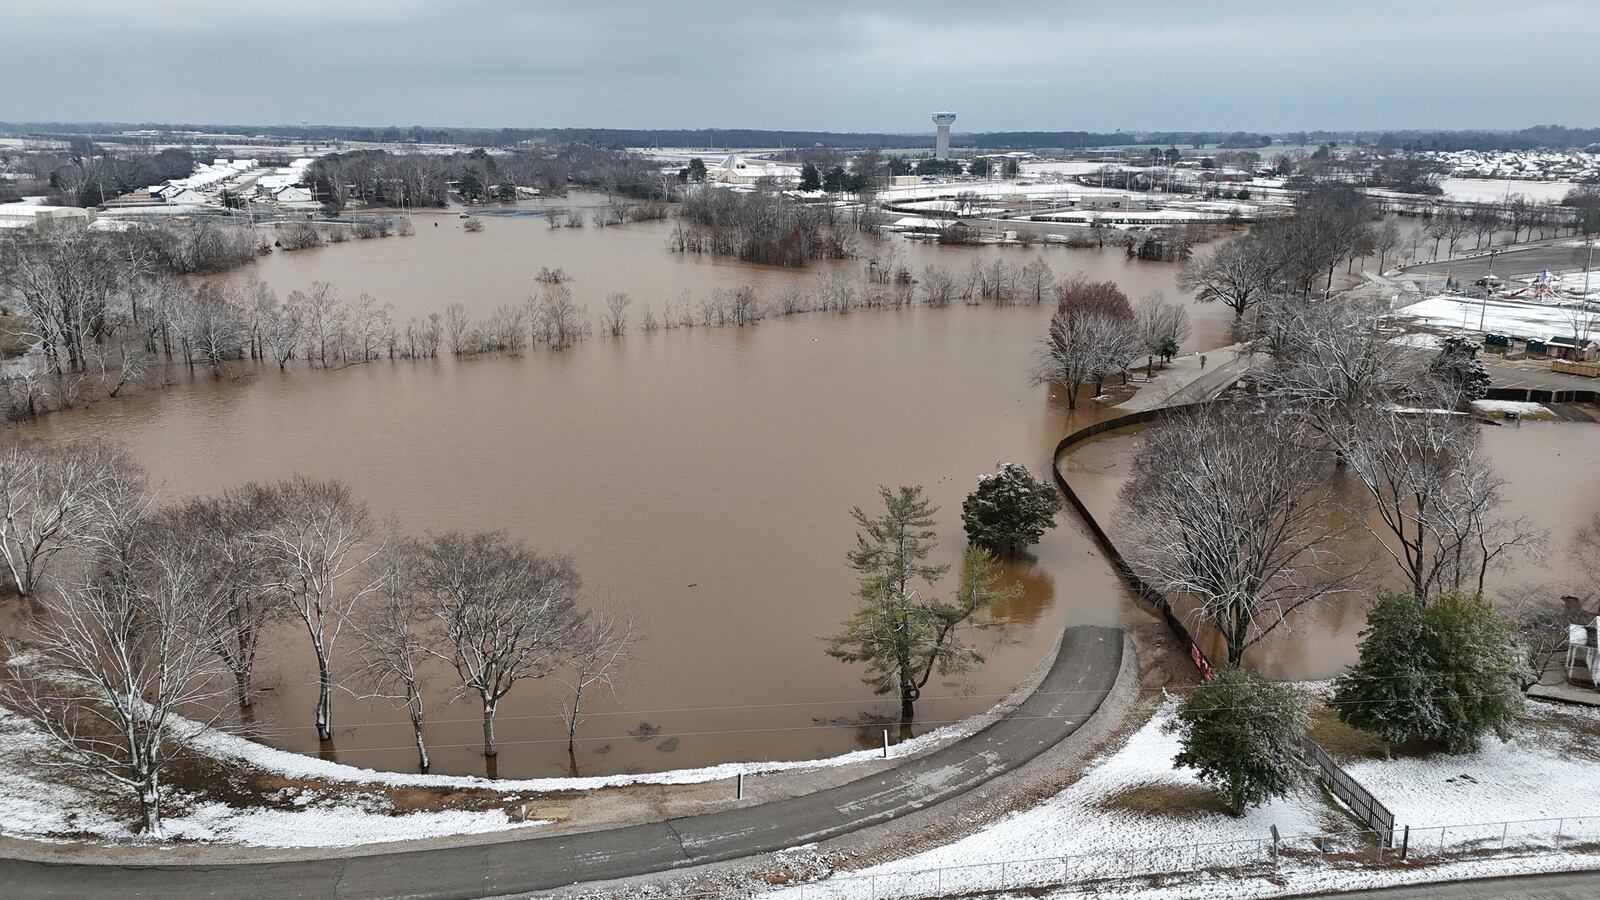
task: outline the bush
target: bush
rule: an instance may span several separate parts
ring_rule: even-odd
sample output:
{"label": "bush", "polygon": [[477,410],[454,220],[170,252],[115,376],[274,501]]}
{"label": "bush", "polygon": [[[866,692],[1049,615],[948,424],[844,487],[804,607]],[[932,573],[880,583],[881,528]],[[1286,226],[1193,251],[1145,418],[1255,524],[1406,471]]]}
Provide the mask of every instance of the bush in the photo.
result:
{"label": "bush", "polygon": [[1428,606],[1409,594],[1381,594],[1369,613],[1367,629],[1362,632],[1359,663],[1336,681],[1333,703],[1342,722],[1380,734],[1390,745],[1416,740],[1441,742],[1452,754],[1476,750],[1487,732],[1507,740],[1517,712],[1523,707],[1522,683],[1527,667],[1514,624],[1497,613],[1489,603],[1476,594],[1450,593]]}
{"label": "bush", "polygon": [[1243,669],[1230,667],[1219,670],[1195,689],[1163,729],[1180,735],[1181,751],[1174,759],[1174,766],[1196,768],[1201,781],[1217,786],[1225,795],[1232,814],[1241,816],[1247,808],[1288,793],[1299,777],[1300,744],[1309,721],[1305,702],[1293,687],[1268,681]]}
{"label": "bush", "polygon": [[1004,464],[998,472],[980,476],[978,486],[966,497],[962,507],[963,524],[970,542],[997,553],[1023,548],[1039,541],[1045,530],[1055,526],[1054,518],[1062,506],[1062,499],[1053,486],[1035,478],[1025,466],[1018,464]]}

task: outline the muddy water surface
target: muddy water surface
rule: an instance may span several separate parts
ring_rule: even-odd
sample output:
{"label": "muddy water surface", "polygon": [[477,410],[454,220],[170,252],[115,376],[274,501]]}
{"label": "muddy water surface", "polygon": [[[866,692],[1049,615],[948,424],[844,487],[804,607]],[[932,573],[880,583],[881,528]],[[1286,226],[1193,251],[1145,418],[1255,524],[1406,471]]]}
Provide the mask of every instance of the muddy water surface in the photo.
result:
{"label": "muddy water surface", "polygon": [[[877,485],[921,484],[941,507],[938,562],[957,563],[964,544],[958,507],[977,476],[1007,459],[1046,473],[1054,443],[1076,424],[1050,392],[1027,385],[1031,355],[1048,308],[954,308],[802,315],[743,328],[676,330],[589,341],[573,350],[455,361],[380,362],[333,371],[238,366],[229,378],[185,380],[167,391],[50,416],[24,431],[44,437],[100,436],[126,443],[171,498],[300,473],[344,479],[377,510],[411,532],[499,528],[541,550],[573,554],[585,578],[587,596],[626,606],[644,621],[649,637],[615,695],[597,694],[572,761],[552,706],[561,693],[551,680],[520,685],[500,706],[501,777],[655,770],[735,760],[808,758],[880,743],[873,717],[896,712],[862,685],[858,669],[824,656],[821,640],[853,609],[853,581],[843,557],[853,540],[850,506],[874,506]],[[454,216],[417,216],[416,237],[365,241],[267,257],[253,271],[281,294],[324,279],[352,298],[365,291],[394,306],[398,321],[461,301],[477,316],[533,293],[539,266],[565,268],[575,294],[595,315],[608,292],[622,290],[651,305],[747,283],[769,298],[784,287],[808,285],[826,265],[801,273],[667,252],[668,223],[551,231],[537,218],[488,218],[483,233],[465,234]],[[919,730],[978,711],[1006,692],[1051,649],[1065,623],[1117,623],[1125,597],[1113,573],[1069,512],[1035,551],[1007,565],[1026,593],[997,612],[1009,624],[978,636],[990,659],[976,674],[931,683],[919,708]],[[313,753],[311,659],[303,631],[286,622],[275,630],[260,676],[263,739],[279,747]],[[1040,254],[1059,272],[1116,279],[1133,298],[1158,289],[1173,295],[1174,266],[1128,262],[1119,251],[940,248],[895,240],[910,264],[963,269],[971,258],[1001,254],[1017,266]],[[332,751],[342,763],[407,771],[414,761],[404,717],[381,705],[339,697]],[[429,690],[435,771],[481,774],[479,714],[472,700],[451,702],[450,678],[438,671]],[[1199,306],[1191,350],[1226,343],[1226,309]],[[955,573],[934,590],[953,590]]]}

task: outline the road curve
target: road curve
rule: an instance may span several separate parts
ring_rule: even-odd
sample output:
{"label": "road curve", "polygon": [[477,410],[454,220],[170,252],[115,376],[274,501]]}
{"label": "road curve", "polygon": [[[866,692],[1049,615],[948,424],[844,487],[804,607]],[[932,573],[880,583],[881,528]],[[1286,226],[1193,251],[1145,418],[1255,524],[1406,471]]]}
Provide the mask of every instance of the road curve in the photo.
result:
{"label": "road curve", "polygon": [[1076,625],[1065,630],[1057,656],[1036,690],[1013,711],[980,732],[904,765],[812,794],[715,813],[591,832],[315,860],[253,863],[152,865],[44,862],[0,858],[0,894],[9,899],[82,897],[155,898],[473,898],[542,890],[580,882],[621,878],[740,858],[828,839],[949,800],[1029,761],[1075,732],[1111,692],[1122,664],[1125,637],[1119,628]]}

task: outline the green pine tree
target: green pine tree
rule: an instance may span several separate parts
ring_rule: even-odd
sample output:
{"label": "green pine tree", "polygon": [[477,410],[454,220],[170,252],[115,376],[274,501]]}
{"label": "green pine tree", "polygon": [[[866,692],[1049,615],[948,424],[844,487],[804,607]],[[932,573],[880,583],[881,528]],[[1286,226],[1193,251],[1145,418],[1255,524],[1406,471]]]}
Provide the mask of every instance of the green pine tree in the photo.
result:
{"label": "green pine tree", "polygon": [[1016,594],[1013,590],[996,590],[998,562],[979,548],[968,554],[961,586],[953,603],[933,599],[931,588],[949,567],[926,563],[935,546],[934,516],[937,511],[919,487],[879,488],[886,512],[879,518],[869,518],[859,506],[851,511],[858,527],[856,548],[848,553],[849,565],[861,575],[857,595],[862,603],[837,635],[827,639],[827,653],[843,662],[867,664],[863,679],[878,695],[898,694],[904,721],[914,718],[914,704],[934,672],[946,675],[967,671],[984,660],[975,648],[961,641],[958,635],[976,613]]}
{"label": "green pine tree", "polygon": [[1163,729],[1179,735],[1182,749],[1174,759],[1174,768],[1189,767],[1198,770],[1200,781],[1216,785],[1226,796],[1229,808],[1237,817],[1249,807],[1288,793],[1299,777],[1300,744],[1309,721],[1304,700],[1292,686],[1267,681],[1236,666],[1222,669],[1198,686]]}

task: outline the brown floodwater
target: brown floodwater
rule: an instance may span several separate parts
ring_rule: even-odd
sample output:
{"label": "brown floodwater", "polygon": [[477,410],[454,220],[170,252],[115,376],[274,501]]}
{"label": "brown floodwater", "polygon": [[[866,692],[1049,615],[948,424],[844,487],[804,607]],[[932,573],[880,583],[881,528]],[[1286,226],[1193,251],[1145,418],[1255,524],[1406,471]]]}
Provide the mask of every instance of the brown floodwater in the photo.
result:
{"label": "brown floodwater", "polygon": [[[938,562],[956,564],[963,549],[959,504],[978,476],[1003,460],[1024,462],[1043,476],[1058,438],[1096,413],[1069,414],[1053,392],[1027,384],[1033,349],[1048,320],[1048,307],[953,307],[804,314],[744,328],[686,329],[592,339],[569,351],[455,360],[378,362],[330,371],[238,365],[228,378],[184,378],[167,390],[52,415],[19,430],[44,438],[103,437],[126,445],[170,499],[303,472],[342,480],[408,533],[498,529],[543,551],[572,554],[583,573],[587,599],[614,602],[642,618],[649,636],[614,694],[595,693],[574,762],[582,774],[658,770],[735,760],[811,758],[880,743],[879,718],[897,711],[862,685],[859,668],[826,657],[822,642],[854,608],[850,507],[874,508],[877,485],[921,484],[940,507]],[[418,215],[416,234],[271,255],[250,270],[282,294],[324,279],[352,299],[364,291],[394,305],[398,321],[461,301],[476,317],[533,293],[539,266],[565,268],[577,299],[596,315],[606,294],[622,289],[650,306],[748,283],[766,298],[836,265],[863,272],[861,260],[787,271],[667,251],[668,223],[552,230],[537,218],[488,218],[483,233],[465,233],[456,217]],[[1006,626],[978,633],[989,661],[973,674],[931,682],[918,706],[918,731],[977,712],[1005,693],[1048,652],[1067,623],[1117,623],[1126,610],[1124,588],[1069,510],[1041,544],[1005,567],[1025,594],[996,611]],[[298,623],[277,625],[259,673],[261,739],[285,749],[314,753],[312,657]],[[1120,251],[936,247],[888,237],[915,269],[930,263],[961,271],[971,258],[1046,259],[1057,273],[1115,279],[1134,299],[1158,289],[1175,298],[1173,265],[1127,261]],[[554,706],[561,689],[550,679],[520,684],[499,706],[499,776],[566,775],[570,766]],[[335,698],[333,752],[341,762],[400,771],[415,765],[404,716],[380,704]],[[429,733],[436,772],[483,773],[476,702],[450,701],[450,678],[433,673]],[[1227,343],[1227,309],[1195,306],[1190,350]],[[660,732],[643,740],[630,735],[646,723]],[[936,590],[953,590],[954,572]]]}
{"label": "brown floodwater", "polygon": [[[1505,482],[1500,513],[1508,517],[1525,516],[1550,538],[1541,556],[1522,555],[1487,574],[1485,595],[1496,601],[1521,588],[1557,585],[1569,591],[1574,580],[1565,555],[1574,533],[1600,505],[1600,481],[1591,474],[1600,469],[1600,423],[1528,421],[1519,426],[1482,427],[1482,446]],[[1273,678],[1318,679],[1334,676],[1355,661],[1360,630],[1365,626],[1365,599],[1356,595],[1302,607],[1265,640],[1245,652],[1245,663]],[[1117,540],[1118,493],[1127,479],[1131,457],[1150,433],[1146,425],[1116,431],[1077,446],[1060,458],[1061,471],[1085,504]],[[1404,581],[1397,566],[1386,556],[1369,533],[1357,527],[1340,553],[1351,563],[1369,563],[1364,573],[1372,585],[1399,589]],[[1221,654],[1221,643],[1203,627],[1193,629],[1214,657]]]}

